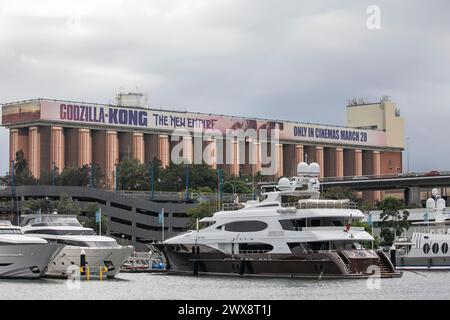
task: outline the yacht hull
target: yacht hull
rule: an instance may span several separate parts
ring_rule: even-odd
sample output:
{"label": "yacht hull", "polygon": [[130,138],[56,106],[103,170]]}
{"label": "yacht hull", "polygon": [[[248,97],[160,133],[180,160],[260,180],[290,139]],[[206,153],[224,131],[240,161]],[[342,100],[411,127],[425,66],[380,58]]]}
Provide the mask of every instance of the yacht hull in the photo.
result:
{"label": "yacht hull", "polygon": [[186,252],[175,252],[172,245],[157,245],[167,260],[167,271],[174,274],[197,275],[225,275],[271,277],[306,278],[368,278],[372,276],[377,276],[382,278],[401,277],[402,273],[397,271],[387,258],[380,253],[375,257],[350,261],[345,261],[346,258],[337,252],[330,251],[301,254],[246,254],[228,255],[205,246],[201,246],[198,254]]}
{"label": "yacht hull", "polygon": [[397,269],[400,270],[450,270],[450,256],[445,256],[441,257],[397,257]]}
{"label": "yacht hull", "polygon": [[0,246],[0,278],[39,278],[46,272],[49,264],[63,247],[62,245],[50,244],[41,244],[6,244]]}
{"label": "yacht hull", "polygon": [[[86,266],[88,266],[90,275],[100,275],[100,269],[102,269],[102,275],[113,279],[120,271],[121,267],[131,255],[134,249],[134,248],[130,246],[114,248],[83,247],[71,246],[66,245],[50,264],[45,275],[46,277],[66,278],[73,274],[74,268],[79,270],[81,262],[81,257],[82,251],[84,249]],[[105,266],[107,270],[105,273]]]}

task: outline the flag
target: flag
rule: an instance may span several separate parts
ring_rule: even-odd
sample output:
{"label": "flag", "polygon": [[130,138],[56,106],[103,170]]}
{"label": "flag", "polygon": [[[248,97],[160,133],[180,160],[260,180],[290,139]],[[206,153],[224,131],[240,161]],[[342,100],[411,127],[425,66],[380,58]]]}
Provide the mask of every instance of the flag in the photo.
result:
{"label": "flag", "polygon": [[159,223],[161,224],[163,223],[164,215],[164,208],[162,208],[159,214]]}
{"label": "flag", "polygon": [[367,221],[368,225],[371,227],[373,226],[372,213],[369,213]]}
{"label": "flag", "polygon": [[95,215],[96,223],[99,223],[101,220],[101,208],[100,208],[96,210]]}

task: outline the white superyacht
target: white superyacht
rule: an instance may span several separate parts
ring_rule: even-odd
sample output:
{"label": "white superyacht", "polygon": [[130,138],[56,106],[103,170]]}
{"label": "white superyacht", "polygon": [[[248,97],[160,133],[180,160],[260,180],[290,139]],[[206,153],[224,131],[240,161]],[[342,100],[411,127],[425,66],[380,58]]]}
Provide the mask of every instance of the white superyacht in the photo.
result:
{"label": "white superyacht", "polygon": [[45,240],[37,237],[31,237],[23,235],[20,227],[13,226],[10,221],[0,220],[0,278],[39,278],[47,271],[47,267],[62,248],[62,246],[49,243]]}
{"label": "white superyacht", "polygon": [[362,220],[365,216],[354,204],[347,200],[329,200],[319,199],[320,184],[318,180],[320,169],[317,163],[308,164],[300,163],[297,168],[298,176],[290,179],[281,178],[276,186],[265,186],[264,201],[248,201],[242,209],[216,212],[213,216],[204,218],[200,222],[206,227],[175,236],[156,246],[166,258],[168,272],[193,275],[208,274],[304,278],[366,278],[376,274],[382,277],[400,277],[402,273],[397,271],[386,255],[380,251],[365,249],[362,243],[373,242],[373,237],[362,228],[352,226],[352,222]]}
{"label": "white superyacht", "polygon": [[110,237],[102,236],[97,235],[93,229],[83,227],[74,215],[62,215],[54,213],[55,214],[39,214],[23,215],[21,222],[22,229],[25,235],[42,238],[48,241],[64,245],[64,247],[49,265],[46,276],[55,277],[68,277],[73,271],[73,266],[79,267],[84,266],[89,269],[89,274],[101,274],[113,279],[120,272],[120,268],[129,257],[134,250],[133,246],[122,246],[118,244],[116,240]]}
{"label": "white superyacht", "polygon": [[[397,269],[404,270],[450,270],[450,254],[449,250],[450,240],[450,212],[446,212],[446,202],[440,195],[437,189],[432,190],[433,197],[426,201],[425,220],[411,224],[417,228],[416,232],[412,233],[411,237],[406,237],[398,238],[394,246],[396,250],[396,263]],[[434,220],[430,222],[429,215],[434,214]]]}

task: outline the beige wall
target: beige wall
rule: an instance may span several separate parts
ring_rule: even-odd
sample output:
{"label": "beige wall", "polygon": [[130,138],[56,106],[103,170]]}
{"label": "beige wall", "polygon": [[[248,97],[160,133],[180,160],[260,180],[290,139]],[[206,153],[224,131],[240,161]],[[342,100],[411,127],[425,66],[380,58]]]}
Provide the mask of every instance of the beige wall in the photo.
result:
{"label": "beige wall", "polygon": [[378,103],[359,105],[351,105],[347,107],[347,126],[357,128],[361,128],[382,130],[386,132],[386,143],[387,147],[396,148],[404,148],[404,120],[401,116],[396,116],[396,104],[388,100],[383,100]]}

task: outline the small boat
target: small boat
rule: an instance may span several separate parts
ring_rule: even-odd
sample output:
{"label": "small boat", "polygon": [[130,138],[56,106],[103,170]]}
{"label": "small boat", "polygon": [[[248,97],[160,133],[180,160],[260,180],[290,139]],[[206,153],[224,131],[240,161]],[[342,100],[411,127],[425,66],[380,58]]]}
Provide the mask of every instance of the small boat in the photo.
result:
{"label": "small boat", "polygon": [[47,270],[48,266],[58,253],[62,250],[63,246],[50,243],[43,239],[38,237],[31,237],[23,235],[20,227],[12,225],[10,221],[6,221],[0,220],[0,278],[40,278]]}
{"label": "small boat", "polygon": [[161,272],[165,272],[165,265],[162,258],[158,255],[156,255],[151,251],[147,252],[133,252],[132,256],[126,261],[122,267],[122,272],[135,273],[140,273]]}

